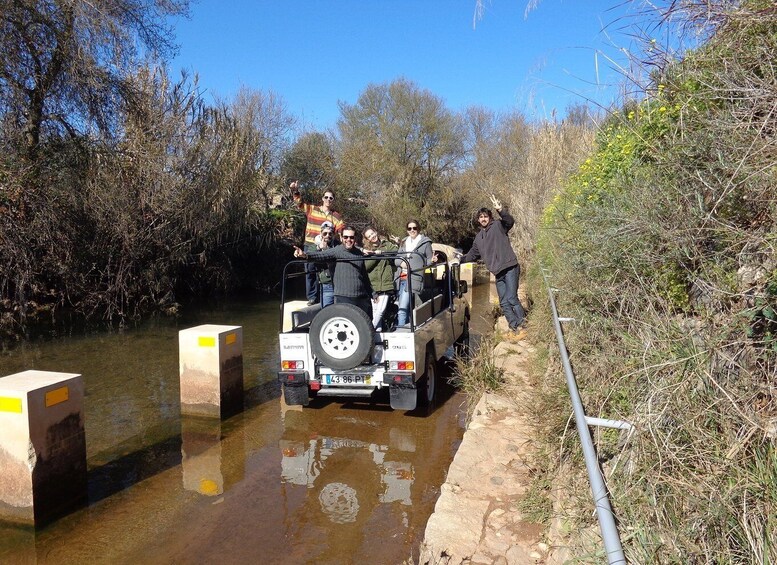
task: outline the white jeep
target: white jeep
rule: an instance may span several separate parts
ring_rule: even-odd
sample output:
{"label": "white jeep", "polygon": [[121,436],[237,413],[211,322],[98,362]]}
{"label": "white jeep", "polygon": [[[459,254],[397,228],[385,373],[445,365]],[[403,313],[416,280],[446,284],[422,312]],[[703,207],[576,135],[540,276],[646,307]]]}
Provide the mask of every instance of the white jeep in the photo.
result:
{"label": "white jeep", "polygon": [[[404,327],[395,327],[390,310],[385,320],[384,331],[375,332],[372,322],[364,311],[350,304],[334,304],[323,308],[319,305],[308,306],[306,301],[285,301],[288,269],[301,261],[291,261],[284,271],[281,310],[281,331],[279,335],[281,367],[277,377],[283,386],[285,402],[289,405],[308,405],[311,397],[322,396],[369,398],[377,391],[387,387],[392,409],[410,410],[430,404],[434,399],[437,382],[437,365],[452,345],[461,354],[468,354],[470,306],[464,295],[467,291],[467,281],[460,281],[458,264],[443,263],[426,269],[420,303],[415,306],[409,323]],[[400,256],[384,256],[378,260],[394,260]]]}

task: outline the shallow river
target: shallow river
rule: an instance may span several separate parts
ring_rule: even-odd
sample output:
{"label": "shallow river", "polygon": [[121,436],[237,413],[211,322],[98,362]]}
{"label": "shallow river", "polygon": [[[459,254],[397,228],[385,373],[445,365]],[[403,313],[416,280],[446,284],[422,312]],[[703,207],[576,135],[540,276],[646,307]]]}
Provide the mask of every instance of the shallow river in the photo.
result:
{"label": "shallow river", "polygon": [[[0,563],[400,563],[415,556],[447,470],[463,434],[465,397],[448,386],[441,386],[432,411],[393,412],[385,398],[372,403],[315,401],[306,409],[284,407],[275,378],[278,361],[278,301],[255,296],[189,312],[177,320],[155,320],[124,332],[99,332],[28,343],[0,355],[0,377],[27,369],[81,373],[86,383],[85,421],[89,475],[89,505],[36,532],[0,523]],[[206,323],[243,326],[245,395],[245,411],[223,422],[180,417],[178,374],[178,330]],[[487,285],[472,288],[474,306],[486,303]],[[473,315],[473,333],[486,324]]]}

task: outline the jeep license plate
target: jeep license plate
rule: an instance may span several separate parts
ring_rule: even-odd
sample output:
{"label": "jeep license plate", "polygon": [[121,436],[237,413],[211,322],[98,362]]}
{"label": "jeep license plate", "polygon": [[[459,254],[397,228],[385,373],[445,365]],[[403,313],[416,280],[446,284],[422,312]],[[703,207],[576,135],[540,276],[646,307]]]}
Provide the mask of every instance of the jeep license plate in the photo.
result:
{"label": "jeep license plate", "polygon": [[362,384],[371,385],[371,375],[325,375],[325,383],[329,385],[331,384],[340,385]]}

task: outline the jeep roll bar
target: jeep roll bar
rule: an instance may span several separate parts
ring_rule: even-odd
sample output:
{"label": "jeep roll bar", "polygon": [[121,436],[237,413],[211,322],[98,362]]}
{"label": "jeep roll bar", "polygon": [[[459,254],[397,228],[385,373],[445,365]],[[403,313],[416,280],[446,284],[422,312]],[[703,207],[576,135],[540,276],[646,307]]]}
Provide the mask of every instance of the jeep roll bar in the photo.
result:
{"label": "jeep roll bar", "polygon": [[[425,256],[417,251],[391,251],[374,255],[356,256],[352,258],[345,259],[325,260],[325,262],[347,262],[376,260],[395,261],[398,259],[405,263],[408,272],[413,273],[408,257],[410,253],[415,254],[422,258],[422,260],[425,264]],[[290,266],[305,265],[309,262],[307,259],[292,259],[285,264],[283,271],[281,289],[281,300],[279,318],[279,328],[283,329],[283,323],[286,292],[286,280],[290,278],[299,276],[304,271],[296,272],[291,275],[288,272]],[[411,331],[415,331],[415,324],[412,314],[409,321]],[[408,291],[412,296],[412,275],[408,279]],[[448,291],[450,297],[452,292],[451,277],[448,275]],[[446,261],[445,265],[446,273],[450,270],[450,266]],[[448,309],[453,311],[453,302],[451,299]],[[424,265],[423,270],[424,272],[431,265]]]}

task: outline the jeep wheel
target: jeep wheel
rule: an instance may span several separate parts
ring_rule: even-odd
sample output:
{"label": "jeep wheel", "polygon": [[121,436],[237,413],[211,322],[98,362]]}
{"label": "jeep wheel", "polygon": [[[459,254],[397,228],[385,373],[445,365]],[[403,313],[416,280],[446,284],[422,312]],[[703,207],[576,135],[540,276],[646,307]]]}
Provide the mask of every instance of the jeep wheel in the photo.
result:
{"label": "jeep wheel", "polygon": [[309,334],[312,351],[316,357],[324,366],[335,369],[350,369],[362,363],[367,357],[371,355],[374,344],[374,331],[371,320],[363,310],[351,304],[342,303],[331,305],[321,310],[314,318],[310,326]]}
{"label": "jeep wheel", "polygon": [[435,395],[437,382],[437,361],[431,351],[427,350],[424,367],[424,375],[416,382],[417,390],[417,406],[425,407],[429,406],[433,403]]}

